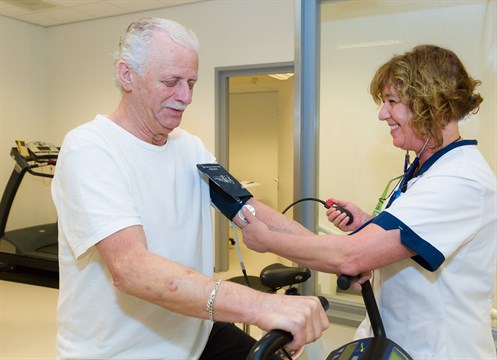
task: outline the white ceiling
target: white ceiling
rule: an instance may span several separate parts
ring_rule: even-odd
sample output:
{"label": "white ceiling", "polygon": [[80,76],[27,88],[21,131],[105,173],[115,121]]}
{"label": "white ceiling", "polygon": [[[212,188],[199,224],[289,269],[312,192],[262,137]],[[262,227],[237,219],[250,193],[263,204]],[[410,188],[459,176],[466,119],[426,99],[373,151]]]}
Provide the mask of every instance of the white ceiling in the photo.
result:
{"label": "white ceiling", "polygon": [[[204,1],[209,0],[0,0],[0,14],[26,22],[46,27],[94,19],[126,14]],[[429,7],[440,8],[461,4],[460,0],[428,0],[418,1],[379,1],[373,6],[369,6],[370,15],[392,12],[422,9]],[[333,19],[348,18],[356,16],[358,11],[364,16],[363,8],[355,1],[333,1],[333,12],[328,11],[331,7],[322,7],[322,21]],[[486,0],[474,0],[481,2]]]}
{"label": "white ceiling", "polygon": [[26,22],[46,27],[70,23],[125,14],[193,3],[208,0],[0,0],[0,14],[8,17],[17,19]]}

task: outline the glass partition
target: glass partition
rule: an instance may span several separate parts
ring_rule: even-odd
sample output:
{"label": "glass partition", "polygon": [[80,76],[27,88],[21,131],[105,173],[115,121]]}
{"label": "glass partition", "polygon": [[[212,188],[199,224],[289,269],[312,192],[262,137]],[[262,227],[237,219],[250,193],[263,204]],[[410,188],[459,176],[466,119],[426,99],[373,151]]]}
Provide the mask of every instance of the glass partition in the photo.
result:
{"label": "glass partition", "polygon": [[[463,138],[478,138],[480,150],[497,173],[497,93],[496,2],[472,0],[464,1],[409,1],[349,0],[320,2],[320,23],[319,116],[318,197],[325,199],[330,196],[352,201],[371,213],[390,179],[402,174],[404,152],[393,147],[388,126],[377,119],[378,108],[367,91],[369,83],[376,69],[395,54],[399,54],[411,49],[417,44],[429,43],[452,49],[461,59],[472,76],[483,81],[480,91],[484,99],[480,112],[460,124]],[[346,307],[351,307],[362,302],[359,296],[348,293],[341,293],[336,290],[336,277],[328,274],[318,273],[315,291]],[[319,211],[318,225],[321,232],[336,232],[327,220],[324,211]]]}

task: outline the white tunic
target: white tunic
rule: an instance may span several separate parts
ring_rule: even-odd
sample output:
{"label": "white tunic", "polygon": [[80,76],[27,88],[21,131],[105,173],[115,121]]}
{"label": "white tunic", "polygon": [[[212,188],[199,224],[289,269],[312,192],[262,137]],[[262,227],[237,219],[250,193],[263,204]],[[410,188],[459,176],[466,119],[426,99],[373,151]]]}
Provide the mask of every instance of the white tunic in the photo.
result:
{"label": "white tunic", "polygon": [[[496,178],[476,147],[476,141],[463,140],[456,143],[436,153],[422,166],[416,177],[409,181],[407,191],[371,221],[387,230],[400,229],[402,243],[416,252],[417,256],[375,271],[373,285],[387,336],[401,346],[415,359],[496,359],[496,351],[491,332],[490,312],[493,303],[497,250],[497,185]],[[372,336],[365,321],[358,330],[356,338]]]}

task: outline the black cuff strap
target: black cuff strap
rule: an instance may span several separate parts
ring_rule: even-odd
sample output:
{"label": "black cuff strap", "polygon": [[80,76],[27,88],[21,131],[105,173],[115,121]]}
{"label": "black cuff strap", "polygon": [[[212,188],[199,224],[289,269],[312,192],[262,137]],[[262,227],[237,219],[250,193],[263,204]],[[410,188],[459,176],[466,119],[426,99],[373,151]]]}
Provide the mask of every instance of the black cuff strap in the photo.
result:
{"label": "black cuff strap", "polygon": [[252,194],[245,188],[225,169],[220,164],[198,164],[197,168],[209,178],[209,184],[211,200],[215,207],[230,220],[232,220],[245,203],[252,197]]}

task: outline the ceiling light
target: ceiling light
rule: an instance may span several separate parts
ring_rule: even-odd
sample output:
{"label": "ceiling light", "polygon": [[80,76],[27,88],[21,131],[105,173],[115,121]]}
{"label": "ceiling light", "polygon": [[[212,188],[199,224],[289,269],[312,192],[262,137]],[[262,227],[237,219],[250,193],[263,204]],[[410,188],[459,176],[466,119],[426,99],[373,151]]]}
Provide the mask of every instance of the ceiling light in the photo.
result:
{"label": "ceiling light", "polygon": [[269,76],[278,80],[286,80],[293,76],[295,74],[293,73],[282,73],[278,74],[268,74]]}
{"label": "ceiling light", "polygon": [[42,0],[1,0],[1,2],[6,2],[16,6],[21,7],[28,10],[33,11],[43,10],[51,8],[57,7],[56,5],[46,2]]}
{"label": "ceiling light", "polygon": [[400,40],[381,40],[379,41],[375,41],[359,43],[346,44],[337,46],[338,49],[345,49],[360,48],[369,47],[384,46],[401,44],[403,42]]}

